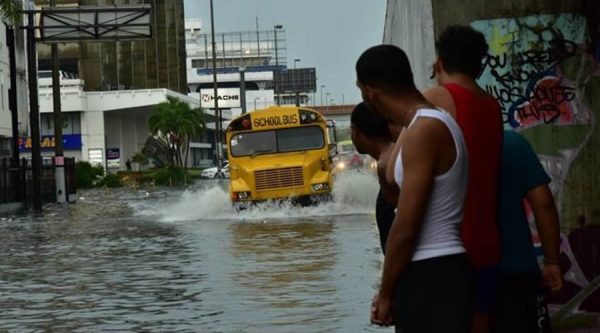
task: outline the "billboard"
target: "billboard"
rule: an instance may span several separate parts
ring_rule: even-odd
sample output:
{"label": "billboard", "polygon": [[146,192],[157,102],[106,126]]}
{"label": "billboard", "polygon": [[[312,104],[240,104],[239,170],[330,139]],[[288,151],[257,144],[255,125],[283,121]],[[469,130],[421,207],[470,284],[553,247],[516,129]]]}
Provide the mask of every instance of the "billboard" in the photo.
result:
{"label": "billboard", "polygon": [[277,83],[275,93],[284,93],[307,92],[316,92],[316,68],[300,68],[298,69],[285,69],[273,72]]}
{"label": "billboard", "polygon": [[[241,99],[240,94],[240,88],[219,88],[217,92],[218,94],[218,108],[239,108]],[[214,109],[214,89],[200,89],[200,95],[201,107],[207,109]]]}

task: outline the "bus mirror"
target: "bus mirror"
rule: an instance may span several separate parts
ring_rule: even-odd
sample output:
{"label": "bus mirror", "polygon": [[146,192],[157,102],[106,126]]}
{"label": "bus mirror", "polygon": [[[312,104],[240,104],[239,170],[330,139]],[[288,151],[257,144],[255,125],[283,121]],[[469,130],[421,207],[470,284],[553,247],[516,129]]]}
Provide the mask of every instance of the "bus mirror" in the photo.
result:
{"label": "bus mirror", "polygon": [[[327,120],[327,127],[329,130],[330,142],[333,143],[337,143],[337,134],[336,130],[335,121],[331,120]],[[336,156],[337,154],[337,149],[336,151]]]}
{"label": "bus mirror", "polygon": [[332,157],[337,156],[338,154],[338,149],[337,144],[333,143],[331,144],[329,144],[329,156]]}

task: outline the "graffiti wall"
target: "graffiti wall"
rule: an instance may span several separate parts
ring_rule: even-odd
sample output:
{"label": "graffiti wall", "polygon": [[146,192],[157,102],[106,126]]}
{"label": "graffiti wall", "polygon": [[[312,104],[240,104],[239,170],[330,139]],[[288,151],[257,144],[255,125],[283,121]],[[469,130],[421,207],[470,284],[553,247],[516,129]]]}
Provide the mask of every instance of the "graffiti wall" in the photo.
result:
{"label": "graffiti wall", "polygon": [[529,139],[552,178],[551,188],[555,196],[561,217],[562,243],[561,265],[565,274],[565,287],[561,293],[552,296],[552,306],[553,320],[558,331],[600,331],[600,131],[598,121],[600,114],[600,46],[591,46],[584,17],[576,14],[542,15],[513,18],[473,21],[472,26],[486,35],[490,49],[479,83],[501,103],[506,128],[510,128],[520,132]]}

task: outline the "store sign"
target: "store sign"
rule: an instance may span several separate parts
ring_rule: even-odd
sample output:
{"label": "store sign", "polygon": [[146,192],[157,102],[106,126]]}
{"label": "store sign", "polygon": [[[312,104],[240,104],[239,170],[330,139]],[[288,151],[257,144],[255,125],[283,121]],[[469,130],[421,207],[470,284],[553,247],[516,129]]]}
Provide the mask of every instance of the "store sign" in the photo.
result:
{"label": "store sign", "polygon": [[[77,150],[81,149],[82,145],[82,140],[80,134],[73,134],[69,135],[63,135],[63,150]],[[42,136],[40,140],[40,146],[42,150],[50,150],[54,149],[55,145],[55,140],[54,136]],[[32,142],[31,137],[24,137],[18,139],[19,149],[20,152],[25,152],[30,151],[32,146]]]}
{"label": "store sign", "polygon": [[[240,88],[219,88],[217,92],[218,92],[218,108],[239,108],[241,104],[240,103],[241,98],[240,95]],[[201,107],[209,109],[214,109],[214,89],[201,89],[200,93]]]}
{"label": "store sign", "polygon": [[88,162],[93,165],[103,165],[103,149],[96,148],[94,149],[89,149],[88,152]]}
{"label": "store sign", "polygon": [[120,168],[120,149],[118,148],[109,148],[106,153],[107,161],[107,168]]}

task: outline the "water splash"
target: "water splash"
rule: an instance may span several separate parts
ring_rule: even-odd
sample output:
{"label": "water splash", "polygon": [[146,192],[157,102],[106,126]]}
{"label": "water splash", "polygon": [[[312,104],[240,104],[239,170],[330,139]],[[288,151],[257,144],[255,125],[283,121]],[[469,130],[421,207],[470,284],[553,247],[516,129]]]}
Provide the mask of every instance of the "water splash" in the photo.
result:
{"label": "water splash", "polygon": [[159,215],[161,221],[166,222],[201,220],[256,220],[302,218],[363,214],[373,214],[376,195],[379,188],[375,174],[349,171],[338,175],[335,180],[331,201],[323,202],[315,206],[305,207],[294,206],[291,202],[270,202],[260,203],[242,211],[237,211],[230,201],[226,190],[217,184],[208,188],[184,191],[180,196],[170,202],[162,200],[151,207],[136,207],[137,215]]}

